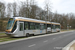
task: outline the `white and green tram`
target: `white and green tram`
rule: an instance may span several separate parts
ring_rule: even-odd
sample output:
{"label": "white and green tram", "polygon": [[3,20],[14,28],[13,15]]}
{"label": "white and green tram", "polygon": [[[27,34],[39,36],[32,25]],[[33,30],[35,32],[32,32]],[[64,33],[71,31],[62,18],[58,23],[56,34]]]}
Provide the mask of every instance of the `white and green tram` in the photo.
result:
{"label": "white and green tram", "polygon": [[6,34],[11,37],[16,37],[29,36],[31,34],[35,35],[40,34],[48,33],[53,32],[60,32],[60,23],[51,22],[47,21],[45,21],[34,19],[21,17],[12,17],[14,18],[10,18],[8,22],[6,30]]}

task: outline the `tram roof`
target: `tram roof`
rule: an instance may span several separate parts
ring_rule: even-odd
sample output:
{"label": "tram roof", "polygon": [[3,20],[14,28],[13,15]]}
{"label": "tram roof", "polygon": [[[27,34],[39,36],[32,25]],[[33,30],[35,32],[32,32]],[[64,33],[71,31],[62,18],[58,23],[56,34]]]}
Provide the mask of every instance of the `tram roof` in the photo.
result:
{"label": "tram roof", "polygon": [[60,23],[52,22],[40,20],[30,18],[22,17],[13,17],[17,20],[24,21],[34,22],[41,23],[46,23],[51,24],[60,25]]}

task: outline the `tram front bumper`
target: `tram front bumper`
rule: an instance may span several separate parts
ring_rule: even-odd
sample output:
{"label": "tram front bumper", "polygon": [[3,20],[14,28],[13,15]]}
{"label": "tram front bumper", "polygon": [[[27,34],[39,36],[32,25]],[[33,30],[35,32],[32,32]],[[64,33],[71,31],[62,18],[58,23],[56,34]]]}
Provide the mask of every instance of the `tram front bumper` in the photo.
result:
{"label": "tram front bumper", "polygon": [[15,34],[7,32],[5,34],[10,37],[14,37]]}
{"label": "tram front bumper", "polygon": [[6,32],[5,34],[10,37],[19,37],[19,36],[13,33],[10,33]]}

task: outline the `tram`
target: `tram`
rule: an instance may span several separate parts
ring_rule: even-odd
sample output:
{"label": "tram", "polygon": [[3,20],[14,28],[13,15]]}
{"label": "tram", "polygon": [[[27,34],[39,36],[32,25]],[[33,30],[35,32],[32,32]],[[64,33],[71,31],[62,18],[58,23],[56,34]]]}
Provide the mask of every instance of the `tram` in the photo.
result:
{"label": "tram", "polygon": [[60,26],[60,23],[52,22],[40,20],[28,18],[20,17],[12,17],[14,18],[10,18],[7,24],[6,31],[6,33],[4,33],[11,37],[16,37],[29,36],[31,34],[35,35],[40,34],[48,33],[53,32],[60,32],[61,29],[60,28],[61,24]]}

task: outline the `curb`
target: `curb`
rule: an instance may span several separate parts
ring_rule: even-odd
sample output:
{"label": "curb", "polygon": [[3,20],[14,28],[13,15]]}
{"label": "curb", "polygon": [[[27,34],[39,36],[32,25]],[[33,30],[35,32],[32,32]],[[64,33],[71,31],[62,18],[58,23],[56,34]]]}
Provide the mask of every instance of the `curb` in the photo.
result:
{"label": "curb", "polygon": [[71,42],[66,46],[61,50],[69,50],[71,46],[75,43],[75,40],[74,40]]}
{"label": "curb", "polygon": [[0,45],[9,43],[21,41],[30,39],[42,37],[53,35],[64,33],[68,32],[72,32],[73,30],[72,31],[68,31],[56,33],[48,34],[44,35],[34,36],[26,38],[14,40],[2,42],[1,41]]}

